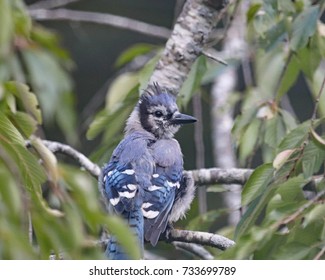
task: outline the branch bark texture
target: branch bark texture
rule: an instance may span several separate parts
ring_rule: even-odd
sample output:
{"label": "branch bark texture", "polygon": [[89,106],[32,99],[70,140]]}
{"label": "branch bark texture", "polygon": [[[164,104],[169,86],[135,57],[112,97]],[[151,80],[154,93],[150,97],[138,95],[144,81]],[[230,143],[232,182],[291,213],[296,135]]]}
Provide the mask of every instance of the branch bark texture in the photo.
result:
{"label": "branch bark texture", "polygon": [[151,85],[155,82],[159,82],[161,87],[166,88],[174,94],[177,95],[191,68],[196,59],[203,51],[210,36],[210,34],[217,22],[219,14],[227,1],[221,0],[208,1],[206,0],[188,0],[185,4],[181,13],[166,44],[165,48],[161,57],[157,64],[148,84]]}
{"label": "branch bark texture", "polygon": [[227,238],[217,234],[211,234],[213,233],[195,231],[183,230],[179,230],[173,229],[168,232],[168,233],[166,237],[166,241],[170,242],[175,241],[180,241],[190,243],[194,243],[202,245],[206,245],[211,246],[217,248],[221,250],[225,250],[234,245],[235,245],[235,242]]}

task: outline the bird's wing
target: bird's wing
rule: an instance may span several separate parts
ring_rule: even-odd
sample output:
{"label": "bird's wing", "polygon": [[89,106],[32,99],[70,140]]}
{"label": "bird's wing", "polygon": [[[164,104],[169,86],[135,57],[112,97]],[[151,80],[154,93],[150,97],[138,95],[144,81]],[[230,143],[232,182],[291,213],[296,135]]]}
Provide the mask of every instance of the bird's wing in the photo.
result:
{"label": "bird's wing", "polygon": [[115,161],[111,161],[109,164],[104,167],[103,172],[103,183],[105,187],[105,191],[110,203],[113,207],[116,212],[121,213],[124,211],[131,211],[134,207],[134,198],[137,192],[138,187],[135,175],[135,172],[131,164],[132,163],[121,164]]}
{"label": "bird's wing", "polygon": [[151,180],[151,186],[145,190],[145,194],[142,206],[142,212],[145,218],[144,228],[145,234],[145,239],[154,245],[158,242],[160,234],[164,232],[167,226],[172,207],[174,203],[176,190],[180,188],[180,183],[182,176],[183,166],[182,157],[178,143],[173,140],[156,142],[158,143],[153,146],[153,156],[156,165]]}

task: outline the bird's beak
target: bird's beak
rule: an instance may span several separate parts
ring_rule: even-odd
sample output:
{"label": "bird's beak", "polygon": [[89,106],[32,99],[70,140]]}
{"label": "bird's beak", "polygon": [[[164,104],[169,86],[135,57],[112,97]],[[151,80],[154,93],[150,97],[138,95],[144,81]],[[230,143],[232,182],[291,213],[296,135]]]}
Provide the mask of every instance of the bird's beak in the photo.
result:
{"label": "bird's beak", "polygon": [[175,114],[171,120],[171,123],[174,124],[182,124],[193,123],[197,121],[197,119],[189,115],[178,113],[179,114]]}

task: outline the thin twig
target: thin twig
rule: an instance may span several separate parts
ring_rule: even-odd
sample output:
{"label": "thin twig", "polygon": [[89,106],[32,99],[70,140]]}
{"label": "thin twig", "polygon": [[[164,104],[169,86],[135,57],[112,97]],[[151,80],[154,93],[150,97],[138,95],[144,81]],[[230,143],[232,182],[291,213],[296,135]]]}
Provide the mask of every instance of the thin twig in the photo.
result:
{"label": "thin twig", "polygon": [[295,220],[298,217],[307,209],[310,207],[319,199],[324,195],[325,195],[325,190],[323,190],[320,192],[314,197],[301,207],[295,212],[288,217],[285,218],[278,222],[274,225],[276,228],[281,225],[286,225],[291,222]]}
{"label": "thin twig", "polygon": [[325,253],[325,246],[323,246],[323,247],[314,258],[314,260],[319,260]]}
{"label": "thin twig", "polygon": [[179,249],[189,253],[200,258],[201,259],[207,260],[211,260],[214,259],[213,255],[202,246],[200,245],[187,243],[176,241],[172,242],[176,249]]}
{"label": "thin twig", "polygon": [[28,6],[29,9],[51,9],[68,5],[69,4],[80,1],[81,0],[42,0]]}
{"label": "thin twig", "polygon": [[36,20],[62,20],[82,22],[87,22],[94,23],[111,26],[132,31],[158,38],[165,39],[169,38],[171,31],[164,27],[157,26],[140,21],[124,17],[106,13],[93,12],[79,11],[61,8],[53,10],[43,9],[29,10],[30,16]]}

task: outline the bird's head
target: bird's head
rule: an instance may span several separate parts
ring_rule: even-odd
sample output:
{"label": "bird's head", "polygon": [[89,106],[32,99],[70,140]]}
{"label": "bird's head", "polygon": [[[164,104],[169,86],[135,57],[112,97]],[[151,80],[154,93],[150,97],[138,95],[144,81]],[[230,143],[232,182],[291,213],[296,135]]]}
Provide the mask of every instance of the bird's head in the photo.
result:
{"label": "bird's head", "polygon": [[180,113],[178,107],[176,103],[176,97],[170,93],[169,94],[166,90],[162,90],[156,82],[150,91],[146,91],[140,98],[138,105],[139,120],[142,128],[151,133],[155,135],[156,138],[172,138],[178,130],[182,124],[192,123],[197,121],[194,117],[184,114]]}

